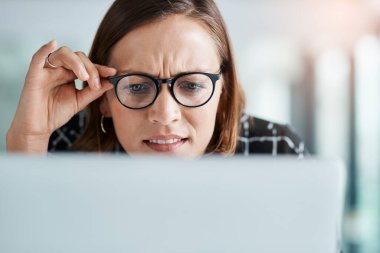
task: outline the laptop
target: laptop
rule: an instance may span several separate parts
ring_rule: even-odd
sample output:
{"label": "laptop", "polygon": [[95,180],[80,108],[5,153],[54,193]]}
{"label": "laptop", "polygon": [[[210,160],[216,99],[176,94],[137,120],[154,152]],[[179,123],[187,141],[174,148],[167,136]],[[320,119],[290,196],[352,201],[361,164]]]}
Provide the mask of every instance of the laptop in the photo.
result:
{"label": "laptop", "polygon": [[286,252],[293,253],[335,253],[341,251],[341,228],[345,182],[345,169],[341,162],[336,160],[313,158],[308,159],[259,157],[209,157],[196,160],[182,160],[165,157],[144,157],[132,158],[121,155],[114,156],[102,155],[85,155],[44,157],[8,156],[2,155],[0,159],[0,253],[45,253],[65,252],[69,253],[132,252],[193,253],[197,252],[270,253]]}

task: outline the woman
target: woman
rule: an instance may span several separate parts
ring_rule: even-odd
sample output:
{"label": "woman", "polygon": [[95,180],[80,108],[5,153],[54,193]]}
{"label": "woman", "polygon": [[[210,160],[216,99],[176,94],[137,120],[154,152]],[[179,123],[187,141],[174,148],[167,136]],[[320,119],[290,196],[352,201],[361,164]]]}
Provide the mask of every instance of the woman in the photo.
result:
{"label": "woman", "polygon": [[[303,143],[286,127],[250,117],[244,114],[244,96],[236,77],[235,63],[225,25],[214,0],[116,0],[107,12],[96,34],[89,57],[81,52],[72,52],[67,46],[57,49],[54,40],[45,45],[34,55],[27,75],[17,111],[7,135],[7,151],[44,152],[48,150],[113,151],[123,150],[130,154],[166,154],[190,157],[197,157],[207,153],[233,154],[238,153],[293,153],[304,155]],[[76,90],[74,84],[75,78],[85,82],[85,89]],[[79,113],[86,108],[87,114]],[[82,120],[87,122],[84,130]]]}

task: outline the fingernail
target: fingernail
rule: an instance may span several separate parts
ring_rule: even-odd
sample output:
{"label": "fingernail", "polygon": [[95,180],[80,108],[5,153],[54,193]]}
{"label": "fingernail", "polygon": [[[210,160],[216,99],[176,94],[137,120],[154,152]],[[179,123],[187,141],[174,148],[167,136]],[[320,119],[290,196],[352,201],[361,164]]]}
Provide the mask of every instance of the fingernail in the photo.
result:
{"label": "fingernail", "polygon": [[98,89],[102,88],[101,87],[100,79],[97,77],[94,79],[95,87]]}

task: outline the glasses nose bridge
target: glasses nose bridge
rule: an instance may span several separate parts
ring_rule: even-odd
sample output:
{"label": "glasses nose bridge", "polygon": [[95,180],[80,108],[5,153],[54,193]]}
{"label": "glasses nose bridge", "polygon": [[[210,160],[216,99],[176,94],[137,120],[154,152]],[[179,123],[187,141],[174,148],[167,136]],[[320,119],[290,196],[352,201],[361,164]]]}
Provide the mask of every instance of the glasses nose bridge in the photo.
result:
{"label": "glasses nose bridge", "polygon": [[172,96],[175,101],[177,101],[177,100],[173,91],[172,88],[173,80],[176,78],[168,78],[160,79],[156,78],[155,81],[156,81],[158,85],[157,86],[157,91],[156,100],[161,92],[162,85],[164,84],[168,85],[170,95]]}
{"label": "glasses nose bridge", "polygon": [[157,82],[159,86],[164,85],[162,84],[167,84],[170,88],[172,84],[174,78],[166,78],[164,79],[156,79]]}

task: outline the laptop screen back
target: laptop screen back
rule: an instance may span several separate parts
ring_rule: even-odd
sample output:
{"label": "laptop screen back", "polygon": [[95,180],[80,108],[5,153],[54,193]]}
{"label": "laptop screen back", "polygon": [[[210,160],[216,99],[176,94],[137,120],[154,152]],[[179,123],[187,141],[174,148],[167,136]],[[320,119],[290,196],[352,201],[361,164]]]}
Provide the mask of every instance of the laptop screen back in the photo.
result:
{"label": "laptop screen back", "polygon": [[345,174],[342,164],[333,160],[310,159],[297,160],[293,158],[211,158],[192,161],[163,158],[143,158],[133,159],[122,156],[65,156],[50,158],[1,157],[0,174],[0,252],[50,252],[241,252],[253,252],[332,253],[339,252]]}

